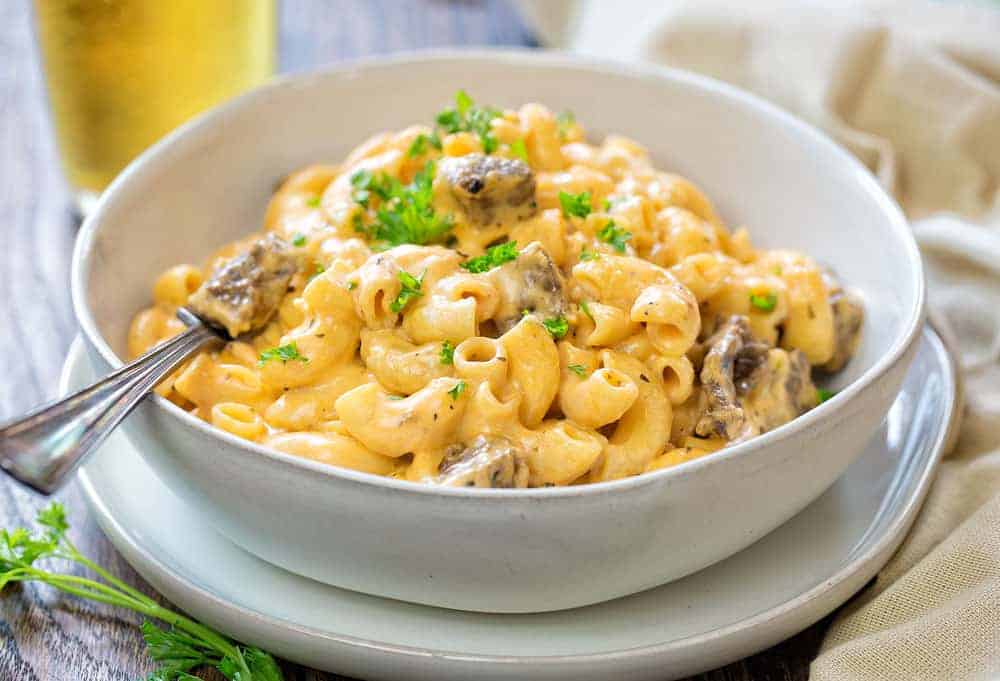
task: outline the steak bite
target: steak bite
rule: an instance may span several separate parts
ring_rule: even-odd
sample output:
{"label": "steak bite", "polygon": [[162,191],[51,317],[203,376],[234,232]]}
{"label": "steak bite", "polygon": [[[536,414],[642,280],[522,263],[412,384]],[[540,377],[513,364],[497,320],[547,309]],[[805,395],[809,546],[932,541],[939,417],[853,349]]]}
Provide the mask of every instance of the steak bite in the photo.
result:
{"label": "steak bite", "polygon": [[272,233],[252,244],[248,251],[232,258],[215,269],[211,276],[188,299],[187,307],[206,322],[225,329],[231,338],[260,328],[268,322],[286,293],[289,282],[298,269],[298,261],[285,241]]}
{"label": "steak bite", "polygon": [[486,226],[497,223],[510,223],[533,216],[537,211],[537,203],[535,199],[535,177],[530,167],[523,161],[482,154],[470,154],[460,157],[449,157],[440,161],[438,175],[446,183],[453,198],[465,214],[469,223],[475,226]]}
{"label": "steak bite", "polygon": [[536,314],[542,320],[565,316],[569,308],[565,293],[565,282],[562,273],[539,243],[534,241],[520,252],[516,260],[507,263],[489,273],[501,297],[494,319],[499,331],[503,333],[514,327],[526,313]]}
{"label": "steak bite", "polygon": [[529,470],[523,452],[509,440],[503,437],[480,435],[468,445],[453,445],[446,454],[440,469],[440,475],[433,481],[438,484],[454,486],[494,488],[523,488],[528,486]]}

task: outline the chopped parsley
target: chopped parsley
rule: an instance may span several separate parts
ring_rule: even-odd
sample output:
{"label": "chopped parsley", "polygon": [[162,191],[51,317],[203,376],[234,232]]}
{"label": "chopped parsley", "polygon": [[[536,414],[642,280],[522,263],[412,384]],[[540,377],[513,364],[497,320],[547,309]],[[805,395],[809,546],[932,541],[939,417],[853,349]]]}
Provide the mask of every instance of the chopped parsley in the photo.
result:
{"label": "chopped parsley", "polygon": [[346,287],[348,291],[351,291],[357,288],[358,284],[356,281],[349,281],[346,283]]}
{"label": "chopped parsley", "polygon": [[556,339],[561,339],[569,332],[569,325],[568,321],[564,316],[560,315],[560,316],[543,321],[543,324],[547,331]]}
{"label": "chopped parsley", "polygon": [[624,253],[626,249],[626,242],[632,238],[631,233],[616,226],[615,221],[611,220],[597,233],[599,239],[613,246],[619,253]]}
{"label": "chopped parsley", "polygon": [[585,218],[592,212],[591,201],[591,193],[587,191],[575,195],[561,190],[558,194],[563,214],[567,217],[574,217]]}
{"label": "chopped parsley", "polygon": [[517,259],[520,252],[517,247],[517,243],[513,241],[509,241],[489,248],[484,254],[468,260],[459,265],[464,269],[475,274],[486,272],[507,262]]}
{"label": "chopped parsley", "polygon": [[392,394],[388,396],[389,401],[390,400],[397,401],[403,400],[405,398],[403,396],[394,394]]}
{"label": "chopped parsley", "polygon": [[501,112],[497,109],[490,107],[477,107],[471,97],[463,89],[456,92],[455,107],[446,109],[436,116],[436,125],[447,133],[469,132],[478,136],[484,152],[489,155],[498,148],[498,142],[492,132],[492,121],[501,116]]}
{"label": "chopped parsley", "polygon": [[439,355],[441,364],[446,365],[452,365],[454,362],[454,357],[455,347],[451,341],[445,340],[442,344],[441,350]]}
{"label": "chopped parsley", "polygon": [[575,373],[582,378],[587,376],[586,367],[580,364],[570,364],[567,368],[571,371]]}
{"label": "chopped parsley", "polygon": [[422,156],[428,152],[428,145],[438,150],[442,150],[442,143],[439,136],[435,131],[429,135],[422,133],[417,136],[407,151],[407,156],[411,158],[416,158]]}
{"label": "chopped parsley", "polygon": [[820,404],[830,399],[837,394],[836,391],[832,391],[824,388],[817,388],[817,399]]}
{"label": "chopped parsley", "polygon": [[292,242],[293,246],[300,247],[304,246],[306,242],[306,237],[302,234],[297,234],[293,237]]}
{"label": "chopped parsley", "polygon": [[321,196],[315,195],[306,200],[306,205],[312,208],[317,208],[320,204]]}
{"label": "chopped parsley", "polygon": [[610,211],[612,208],[612,202],[609,198],[605,198],[602,204],[602,209],[606,212]]}
{"label": "chopped parsley", "polygon": [[576,121],[575,116],[572,111],[567,110],[557,115],[556,120],[558,128],[558,132],[561,139],[565,140],[571,127],[575,125]]}
{"label": "chopped parsley", "polygon": [[310,276],[310,280],[324,273],[326,268],[320,263],[316,263],[314,273]]}
{"label": "chopped parsley", "polygon": [[511,153],[526,163],[530,162],[529,161],[528,153],[525,141],[522,137],[511,143],[510,146]]}
{"label": "chopped parsley", "polygon": [[777,302],[777,296],[771,292],[764,294],[750,294],[750,302],[753,307],[763,312],[770,312],[775,309]]}
{"label": "chopped parsley", "polygon": [[589,251],[585,248],[581,252],[579,256],[579,261],[587,261],[594,260],[599,258],[599,254],[595,252]]}
{"label": "chopped parsley", "polygon": [[400,313],[407,305],[410,301],[423,295],[421,289],[426,270],[417,278],[403,270],[398,271],[398,277],[402,285],[402,289],[394,301],[391,303],[390,308],[394,313]]}
{"label": "chopped parsley", "polygon": [[299,361],[304,363],[308,363],[309,359],[300,354],[295,341],[285,345],[266,349],[261,352],[259,358],[258,365],[262,366],[267,362],[271,360],[280,360],[283,364],[292,361]]}
{"label": "chopped parsley", "polygon": [[596,321],[589,307],[588,301],[582,301],[578,304],[580,308],[587,317],[592,321],[596,322]]}
{"label": "chopped parsley", "polygon": [[377,212],[375,222],[367,226],[361,221],[355,222],[355,229],[366,234],[372,239],[390,247],[406,243],[422,245],[441,240],[453,227],[451,216],[440,216],[436,214],[433,205],[433,183],[436,167],[433,161],[428,161],[423,170],[417,173],[411,185],[404,185],[397,179],[383,173],[376,176],[366,170],[361,170],[352,175],[351,182],[355,189],[352,195],[353,200],[364,208],[368,208],[372,195],[382,200]]}
{"label": "chopped parsley", "polygon": [[448,393],[454,401],[457,401],[460,396],[467,388],[467,384],[464,380],[460,380],[453,388],[448,391]]}

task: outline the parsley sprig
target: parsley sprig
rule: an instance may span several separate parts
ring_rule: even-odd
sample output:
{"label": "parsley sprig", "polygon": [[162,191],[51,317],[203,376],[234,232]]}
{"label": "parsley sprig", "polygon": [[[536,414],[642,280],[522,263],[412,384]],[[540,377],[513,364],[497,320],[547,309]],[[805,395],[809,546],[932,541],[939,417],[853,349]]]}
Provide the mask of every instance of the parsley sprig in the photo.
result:
{"label": "parsley sprig", "polygon": [[453,401],[457,401],[461,395],[467,388],[467,384],[465,380],[460,380],[453,388],[448,391],[448,394],[452,397]]}
{"label": "parsley sprig", "polygon": [[570,364],[567,368],[571,371],[575,373],[582,378],[586,377],[587,371],[585,366],[581,364]]}
{"label": "parsley sprig", "polygon": [[453,227],[451,216],[436,215],[433,205],[433,182],[437,167],[433,161],[428,161],[422,170],[418,172],[410,185],[404,185],[397,179],[385,173],[374,174],[366,170],[359,170],[351,176],[351,183],[354,188],[352,195],[353,200],[365,209],[369,208],[373,196],[381,200],[374,223],[365,226],[363,219],[356,222],[355,229],[365,234],[371,239],[390,247],[408,243],[422,245],[441,240]]}
{"label": "parsley sprig", "polygon": [[452,365],[454,362],[454,358],[455,346],[450,340],[444,340],[439,355],[440,363],[444,365]]}
{"label": "parsley sprig", "polygon": [[460,264],[461,267],[474,274],[484,273],[508,262],[517,259],[520,252],[517,247],[517,243],[513,241],[509,241],[489,248],[484,254],[470,259]]}
{"label": "parsley sprig", "polygon": [[568,320],[563,316],[561,315],[557,317],[544,320],[543,324],[547,331],[556,339],[562,339],[569,332],[569,325]]}
{"label": "parsley sprig", "polygon": [[446,133],[469,132],[479,137],[484,153],[489,154],[494,152],[498,147],[498,142],[492,131],[492,121],[502,115],[500,110],[490,107],[476,107],[474,100],[463,90],[459,90],[456,94],[454,107],[447,108],[436,116],[436,125]]}
{"label": "parsley sprig", "polygon": [[763,312],[770,312],[775,309],[777,302],[777,295],[771,292],[760,294],[750,294],[750,304],[755,308]]}
{"label": "parsley sprig", "polygon": [[299,361],[303,363],[308,363],[310,359],[300,354],[296,342],[294,342],[281,346],[266,349],[261,352],[258,361],[258,366],[263,366],[267,362],[273,360],[280,360],[283,364],[292,361]]}
{"label": "parsley sprig", "polygon": [[[54,502],[35,516],[41,531],[33,532],[25,527],[0,531],[0,590],[10,582],[39,582],[75,596],[135,611],[147,618],[141,626],[149,655],[159,665],[146,681],[182,681],[196,679],[190,673],[212,666],[230,681],[282,681],[283,675],[274,658],[263,650],[238,643],[194,620],[167,608],[114,576],[81,553],[67,536],[69,528],[64,507]],[[39,566],[40,561],[65,560],[94,573],[98,579],[52,571]],[[157,620],[169,626],[166,630],[157,626],[149,620]]]}
{"label": "parsley sprig", "polygon": [[430,135],[422,133],[417,136],[411,144],[407,152],[408,158],[416,158],[424,155],[428,152],[428,147],[432,147],[440,151],[442,148],[442,142],[437,132],[432,132]]}
{"label": "parsley sprig", "polygon": [[837,394],[836,392],[828,389],[822,388],[817,388],[817,400],[820,404],[830,399]]}
{"label": "parsley sprig", "polygon": [[567,217],[574,217],[585,218],[592,212],[591,197],[591,193],[587,191],[577,194],[572,194],[564,191],[560,191],[558,196],[561,206],[563,214]]}
{"label": "parsley sprig", "polygon": [[422,287],[423,280],[426,275],[426,269],[419,277],[415,277],[404,270],[400,270],[397,274],[398,278],[402,285],[402,289],[395,299],[390,305],[390,309],[395,313],[399,313],[414,299],[423,296]]}
{"label": "parsley sprig", "polygon": [[632,234],[624,229],[618,227],[613,220],[609,220],[607,224],[598,231],[597,235],[600,240],[613,246],[618,252],[623,253],[626,251],[626,242],[632,238]]}

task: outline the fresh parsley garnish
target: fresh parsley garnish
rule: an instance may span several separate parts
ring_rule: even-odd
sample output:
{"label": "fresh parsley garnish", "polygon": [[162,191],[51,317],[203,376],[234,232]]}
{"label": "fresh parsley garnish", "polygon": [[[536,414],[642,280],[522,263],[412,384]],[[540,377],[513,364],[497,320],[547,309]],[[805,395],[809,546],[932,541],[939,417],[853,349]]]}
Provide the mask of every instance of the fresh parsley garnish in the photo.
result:
{"label": "fresh parsley garnish", "polygon": [[571,371],[575,373],[582,378],[587,376],[586,368],[584,365],[578,364],[570,364],[567,368]]}
{"label": "fresh parsley garnish", "polygon": [[293,237],[292,242],[293,246],[300,247],[304,246],[307,240],[305,236],[301,234],[297,234]]}
{"label": "fresh parsley garnish", "polygon": [[321,197],[317,195],[313,196],[306,200],[306,205],[310,207],[315,208],[320,205]]}
{"label": "fresh parsley garnish", "polygon": [[498,146],[498,142],[492,132],[492,121],[501,116],[501,112],[497,109],[490,107],[477,107],[471,97],[463,89],[456,92],[455,107],[446,109],[437,115],[436,120],[437,126],[449,134],[460,132],[471,132],[479,137],[484,153],[489,154],[496,150]]}
{"label": "fresh parsley garnish", "polygon": [[557,115],[556,119],[559,135],[561,139],[565,140],[571,127],[576,124],[575,116],[572,111],[567,110]]}
{"label": "fresh parsley garnish", "polygon": [[577,194],[572,194],[564,191],[560,191],[558,196],[561,206],[563,214],[567,217],[574,217],[585,218],[592,212],[591,201],[591,193],[587,191]]}
{"label": "fresh parsley garnish", "polygon": [[563,316],[561,315],[557,317],[544,320],[543,324],[547,331],[556,339],[561,339],[569,332],[569,325],[568,320]]}
{"label": "fresh parsley garnish", "polygon": [[373,195],[381,200],[374,223],[367,226],[362,222],[355,222],[355,230],[365,233],[372,239],[390,247],[408,243],[422,245],[441,240],[453,227],[451,216],[437,216],[433,206],[433,182],[437,167],[433,161],[428,161],[422,170],[418,172],[410,185],[403,185],[399,180],[383,172],[376,176],[365,170],[358,171],[350,178],[354,187],[353,200],[363,207],[368,208]]}
{"label": "fresh parsley garnish", "polygon": [[448,391],[448,393],[454,401],[457,401],[460,395],[466,390],[467,386],[466,382],[464,380],[460,380],[453,388]]}
{"label": "fresh parsley garnish", "polygon": [[520,252],[517,247],[517,242],[510,241],[489,248],[484,254],[470,259],[460,264],[461,267],[474,274],[484,273],[507,262],[517,259]]}
{"label": "fresh parsley garnish", "polygon": [[398,271],[398,278],[402,285],[402,289],[394,301],[391,303],[390,308],[394,313],[400,313],[407,305],[410,301],[423,295],[421,289],[424,278],[426,274],[426,270],[417,278],[403,270]]}
{"label": "fresh parsley garnish", "polygon": [[[64,507],[56,502],[37,513],[36,522],[42,529],[34,533],[26,528],[0,529],[0,589],[10,582],[39,582],[72,595],[135,611],[145,617],[141,627],[148,653],[158,666],[147,679],[158,681],[196,679],[192,674],[204,668],[214,667],[229,681],[282,681],[283,675],[274,658],[263,650],[241,644],[182,614],[166,608],[152,598],[122,581],[81,553],[66,535],[69,529]],[[39,566],[40,561],[63,560],[95,574],[97,579],[79,575],[56,572]],[[151,620],[156,620],[168,625],[167,629],[156,626]]]}
{"label": "fresh parsley garnish", "polygon": [[305,363],[309,362],[308,358],[300,354],[295,341],[285,345],[266,349],[261,352],[259,358],[258,363],[261,367],[267,362],[273,360],[279,360],[283,363],[290,361],[299,361]]}
{"label": "fresh parsley garnish", "polygon": [[585,248],[581,252],[579,256],[579,261],[587,261],[594,260],[599,258],[599,254],[595,252],[589,251]]}
{"label": "fresh parsley garnish", "polygon": [[435,131],[429,135],[422,133],[417,136],[407,151],[407,156],[411,158],[416,158],[422,156],[427,153],[428,146],[432,147],[438,150],[442,150],[442,143],[439,136]]}
{"label": "fresh parsley garnish", "polygon": [[580,301],[579,305],[581,309],[584,313],[592,322],[596,321],[588,305],[587,301]]}
{"label": "fresh parsley garnish", "polygon": [[632,238],[631,233],[618,227],[614,221],[610,220],[597,234],[599,239],[613,246],[619,253],[624,253],[626,249],[626,242]]}
{"label": "fresh parsley garnish", "polygon": [[777,302],[777,296],[771,292],[764,294],[750,294],[750,302],[753,307],[763,312],[770,312],[775,309]]}
{"label": "fresh parsley garnish", "polygon": [[350,281],[346,282],[346,287],[348,291],[352,291],[357,288],[358,284],[357,282],[352,280],[353,281]]}
{"label": "fresh parsley garnish", "polygon": [[320,263],[315,263],[314,273],[310,277],[310,282],[314,278],[324,273],[326,268]]}
{"label": "fresh parsley garnish", "polygon": [[832,391],[824,388],[817,388],[817,399],[820,404],[830,399],[837,394],[836,391]]}
{"label": "fresh parsley garnish", "polygon": [[451,341],[445,340],[442,345],[439,355],[440,363],[444,365],[452,365],[454,362],[454,357],[455,347]]}
{"label": "fresh parsley garnish", "polygon": [[522,137],[510,144],[510,150],[514,155],[526,163],[530,162],[529,161],[528,153],[525,141]]}

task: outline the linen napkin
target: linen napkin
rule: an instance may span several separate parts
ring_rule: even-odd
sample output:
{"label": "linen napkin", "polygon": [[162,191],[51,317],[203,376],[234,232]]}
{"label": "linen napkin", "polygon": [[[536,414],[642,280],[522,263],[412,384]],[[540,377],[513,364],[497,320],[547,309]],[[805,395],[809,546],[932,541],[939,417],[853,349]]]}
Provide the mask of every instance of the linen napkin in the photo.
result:
{"label": "linen napkin", "polygon": [[840,1],[728,3],[709,1],[643,2],[639,0],[550,0],[519,3],[523,13],[547,44],[594,55],[650,61],[699,72],[755,92],[815,124],[856,154],[904,207],[923,252],[928,271],[931,318],[953,351],[965,385],[965,418],[909,537],[868,589],[837,616],[810,671],[816,681],[939,679],[943,681],[1000,678],[1000,175],[1000,4],[987,2]]}

